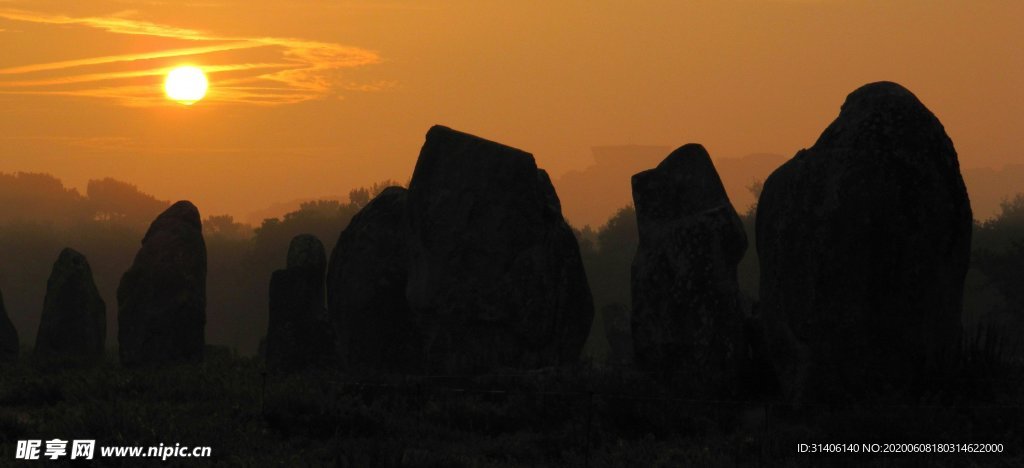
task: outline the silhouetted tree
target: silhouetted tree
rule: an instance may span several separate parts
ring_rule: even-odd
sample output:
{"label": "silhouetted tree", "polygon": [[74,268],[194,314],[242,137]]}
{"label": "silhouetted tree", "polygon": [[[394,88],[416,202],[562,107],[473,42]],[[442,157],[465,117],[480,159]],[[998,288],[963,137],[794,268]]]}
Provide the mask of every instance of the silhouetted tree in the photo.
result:
{"label": "silhouetted tree", "polygon": [[584,350],[584,355],[599,362],[608,358],[610,352],[603,312],[607,308],[628,311],[631,304],[631,272],[632,262],[639,240],[635,211],[632,206],[628,205],[620,209],[602,226],[595,231],[589,225],[575,231],[596,311],[589,339]]}
{"label": "silhouetted tree", "polygon": [[630,304],[631,265],[639,242],[639,237],[634,207],[630,205],[620,209],[597,234],[600,255],[596,264],[598,277],[596,286],[601,292],[602,306],[609,303]]}
{"label": "silhouetted tree", "polygon": [[349,202],[360,209],[365,206],[385,189],[391,186],[404,186],[393,180],[387,180],[375,183],[369,187],[362,187],[349,191]]}
{"label": "silhouetted tree", "polygon": [[[65,247],[71,247],[88,257],[101,295],[111,305],[111,316],[116,316],[116,290],[122,274],[131,264],[145,231],[153,220],[169,203],[142,192],[135,185],[109,178],[89,181],[85,197],[49,174],[22,173],[0,174],[0,259],[0,287],[4,292],[9,315],[29,346],[35,336],[48,276],[54,258]],[[227,346],[252,354],[266,327],[268,283],[272,271],[283,267],[289,242],[297,234],[308,232],[318,236],[330,249],[353,215],[393,181],[384,181],[352,191],[356,195],[348,202],[319,200],[302,204],[298,210],[267,220],[257,229],[237,221],[230,215],[211,215],[202,222],[208,253],[207,342]],[[107,336],[116,336],[116,320],[108,320]]]}
{"label": "silhouetted tree", "polygon": [[208,238],[221,237],[232,240],[248,240],[252,238],[254,231],[251,225],[235,222],[233,216],[228,215],[209,216],[203,223],[204,236]]}
{"label": "silhouetted tree", "polygon": [[[983,222],[975,222],[975,231],[973,237],[973,267],[984,276],[984,280],[1001,295],[1005,305],[1001,311],[994,311],[1006,318],[1018,330],[1024,327],[1024,290],[1021,277],[1024,272],[1024,194],[1018,194],[1012,199],[1004,201],[1001,205],[1001,214],[994,218]],[[997,318],[996,322],[1002,321]]]}
{"label": "silhouetted tree", "polygon": [[1000,214],[993,218],[982,222],[976,221],[974,234],[972,238],[975,251],[990,252],[998,252],[1013,248],[1014,244],[1024,240],[1024,192],[1011,199],[1004,200],[1001,204]]}
{"label": "silhouetted tree", "polygon": [[576,237],[582,257],[586,258],[596,256],[598,245],[597,232],[590,225],[586,225],[581,229],[573,228],[573,231]]}
{"label": "silhouetted tree", "polygon": [[65,188],[60,180],[49,174],[20,172],[13,174],[0,173],[0,223],[6,224],[13,223],[35,222],[60,225],[74,224],[90,217],[84,206],[85,200],[75,188]]}
{"label": "silhouetted tree", "polygon": [[152,196],[141,192],[135,185],[109,178],[100,180],[89,180],[86,191],[89,205],[93,213],[93,219],[100,221],[115,222],[145,229],[154,218],[169,206],[169,201],[159,200]]}
{"label": "silhouetted tree", "polygon": [[755,179],[746,188],[753,195],[755,202],[751,204],[745,212],[740,215],[748,242],[748,247],[738,266],[738,280],[742,294],[750,300],[756,300],[759,296],[759,285],[760,281],[759,262],[756,247],[756,236],[754,228],[756,219],[757,207],[757,201],[763,188],[763,180]]}

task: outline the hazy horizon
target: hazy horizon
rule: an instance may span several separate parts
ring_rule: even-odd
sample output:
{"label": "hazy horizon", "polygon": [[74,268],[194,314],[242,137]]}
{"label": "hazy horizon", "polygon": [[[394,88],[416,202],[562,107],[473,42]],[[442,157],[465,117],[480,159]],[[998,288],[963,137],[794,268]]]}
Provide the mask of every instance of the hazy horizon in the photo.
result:
{"label": "hazy horizon", "polygon": [[[603,160],[595,159],[589,166],[568,171],[553,179],[566,219],[574,226],[580,228],[588,225],[595,229],[601,226],[621,208],[632,204],[630,189],[630,178],[634,173],[654,167],[674,148],[654,145],[610,145],[592,148],[595,152],[604,150],[610,156],[622,156],[617,160],[607,158]],[[1024,193],[1024,164],[1012,164],[997,168],[962,168],[976,220],[982,221],[999,215],[1002,202],[1010,200],[1018,193]],[[739,213],[745,212],[756,201],[750,189],[752,183],[762,181],[782,162],[789,160],[788,156],[766,153],[756,153],[736,158],[713,158],[731,201]],[[332,200],[348,202],[348,190],[367,187],[387,180],[368,180],[343,189],[339,188],[337,193],[292,197],[274,201],[262,206],[245,208],[241,211],[213,212],[200,205],[200,209],[204,217],[227,214],[234,217],[235,222],[258,226],[267,218],[280,218],[299,209],[302,203],[319,200]],[[136,186],[141,192],[167,202],[178,200],[171,197],[163,197],[135,181],[116,179]],[[65,188],[77,190],[81,194],[86,194],[86,182],[76,186],[61,178]],[[0,171],[1,175],[28,171]],[[100,180],[107,177],[96,176],[87,180]],[[391,182],[405,183],[391,178]]]}
{"label": "hazy horizon", "polygon": [[[442,124],[531,152],[563,194],[562,176],[591,167],[593,146],[650,145],[674,148],[689,142],[702,143],[718,162],[766,152],[788,158],[809,145],[836,115],[847,93],[868,82],[891,79],[909,88],[939,117],[957,147],[962,168],[1000,168],[1024,163],[1024,89],[1024,62],[1013,60],[1024,35],[1016,22],[1024,13],[1021,2],[911,1],[891,3],[815,0],[696,2],[657,1],[638,5],[602,2],[483,4],[465,1],[322,2],[218,1],[193,2],[186,8],[161,2],[110,0],[82,3],[11,0],[0,2],[0,41],[8,45],[0,63],[0,172],[49,172],[80,191],[89,179],[111,177],[133,183],[162,200],[191,199],[208,215],[231,214],[242,220],[250,213],[293,200],[343,196],[351,189],[385,179],[408,181],[427,128]],[[182,63],[204,67],[211,81],[208,97],[188,107],[166,99],[161,88],[165,71]],[[574,224],[591,224],[610,209],[601,206],[593,212],[565,214]],[[1001,191],[982,182],[979,189]],[[1022,190],[1006,185],[1006,195]]]}

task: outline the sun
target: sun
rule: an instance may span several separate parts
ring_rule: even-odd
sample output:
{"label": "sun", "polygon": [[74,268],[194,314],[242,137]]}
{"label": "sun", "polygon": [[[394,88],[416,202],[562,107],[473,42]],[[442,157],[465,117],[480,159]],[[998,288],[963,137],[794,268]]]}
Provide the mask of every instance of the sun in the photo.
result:
{"label": "sun", "polygon": [[208,87],[208,81],[205,74],[200,68],[193,66],[182,66],[172,69],[167,75],[164,85],[165,92],[168,98],[182,104],[190,105],[202,99],[206,94]]}

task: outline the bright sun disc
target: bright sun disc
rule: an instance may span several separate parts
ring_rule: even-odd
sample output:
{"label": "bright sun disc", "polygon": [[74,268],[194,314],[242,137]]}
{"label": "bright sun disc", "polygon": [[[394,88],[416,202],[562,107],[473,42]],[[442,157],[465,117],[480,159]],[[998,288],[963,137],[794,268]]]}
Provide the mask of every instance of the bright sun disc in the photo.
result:
{"label": "bright sun disc", "polygon": [[168,74],[164,84],[165,92],[169,99],[173,100],[186,105],[190,105],[204,97],[208,88],[208,82],[206,76],[200,68],[192,66],[183,66],[172,69]]}

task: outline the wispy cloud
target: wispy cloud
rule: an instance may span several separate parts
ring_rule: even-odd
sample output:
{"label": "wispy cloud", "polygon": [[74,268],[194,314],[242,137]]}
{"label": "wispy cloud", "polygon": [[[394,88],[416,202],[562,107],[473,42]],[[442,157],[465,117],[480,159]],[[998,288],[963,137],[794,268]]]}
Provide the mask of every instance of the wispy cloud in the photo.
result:
{"label": "wispy cloud", "polygon": [[0,69],[0,75],[28,73],[43,71],[120,62],[127,62],[165,58],[200,55],[216,52],[262,47],[263,45],[245,41],[237,41],[222,44],[198,47],[162,50],[142,53],[105,56],[89,58],[19,66]]}
{"label": "wispy cloud", "polygon": [[215,40],[216,38],[191,29],[181,28],[144,21],[125,18],[115,14],[107,17],[83,17],[79,18],[13,9],[2,9],[0,13],[0,17],[16,21],[62,25],[79,25],[91,27],[119,34],[129,34],[200,40]]}
{"label": "wispy cloud", "polygon": [[[105,16],[76,17],[0,8],[0,19],[46,25],[90,28],[112,34],[149,36],[194,42],[194,47],[168,47],[132,54],[98,54],[91,57],[12,66],[0,69],[0,94],[62,95],[112,99],[126,105],[141,106],[165,103],[158,81],[151,78],[165,75],[170,67],[161,60],[177,58],[198,62],[215,62],[201,66],[211,77],[211,90],[205,101],[212,102],[270,105],[295,103],[332,96],[341,91],[379,91],[394,86],[391,82],[359,83],[343,80],[343,71],[380,63],[382,59],[375,51],[334,43],[294,38],[272,37],[241,37],[222,35],[135,19],[135,14],[116,14]],[[241,51],[252,50],[271,57],[271,62],[241,60]],[[139,79],[150,78],[148,85],[139,85]]]}

